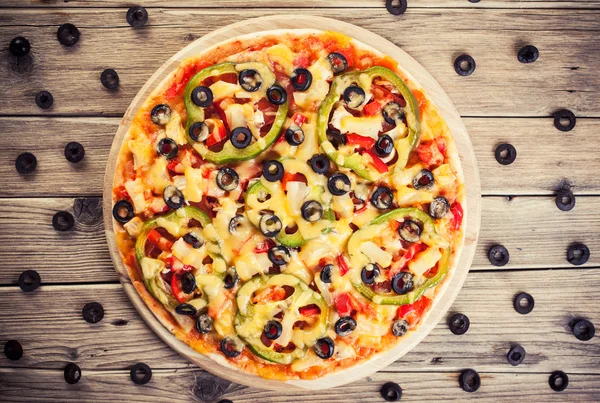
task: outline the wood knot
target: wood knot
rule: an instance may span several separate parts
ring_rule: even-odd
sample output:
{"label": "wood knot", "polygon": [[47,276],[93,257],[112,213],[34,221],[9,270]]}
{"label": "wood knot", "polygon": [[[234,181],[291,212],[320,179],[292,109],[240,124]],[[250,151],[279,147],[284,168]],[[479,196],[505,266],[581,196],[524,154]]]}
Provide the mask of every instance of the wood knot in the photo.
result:
{"label": "wood knot", "polygon": [[31,54],[26,54],[28,55],[18,57],[11,54],[9,54],[8,59],[8,65],[9,71],[18,76],[24,76],[30,74],[33,70],[34,65],[33,58]]}
{"label": "wood knot", "polygon": [[73,212],[78,222],[87,225],[91,225],[100,222],[102,219],[102,208],[101,199],[97,198],[79,198],[75,200],[73,206]]}
{"label": "wood knot", "polygon": [[220,378],[209,375],[198,376],[192,390],[193,395],[201,401],[211,402],[217,399],[224,394],[226,389],[231,385],[231,382]]}

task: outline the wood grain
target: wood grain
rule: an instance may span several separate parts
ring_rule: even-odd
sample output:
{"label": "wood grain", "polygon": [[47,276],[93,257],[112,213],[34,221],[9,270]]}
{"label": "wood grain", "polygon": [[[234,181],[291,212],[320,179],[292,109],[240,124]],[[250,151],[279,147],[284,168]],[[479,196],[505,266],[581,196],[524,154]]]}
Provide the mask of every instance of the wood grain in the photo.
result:
{"label": "wood grain", "polygon": [[[600,10],[571,10],[568,14],[561,10],[446,9],[442,12],[434,9],[410,9],[400,19],[380,9],[358,9],[350,13],[337,9],[316,9],[310,13],[338,18],[353,23],[380,34],[401,47],[419,61],[437,80],[447,92],[463,116],[548,116],[558,109],[569,108],[578,116],[600,116],[600,93],[596,91],[600,78],[596,73],[600,60],[600,42],[594,40],[600,29]],[[59,9],[37,10],[4,9],[0,16],[0,42],[7,43],[15,36],[23,35],[31,39],[33,67],[31,73],[19,76],[12,72],[5,61],[0,66],[0,83],[10,83],[0,102],[1,114],[29,115],[34,114],[65,114],[122,115],[133,96],[156,69],[173,54],[191,41],[229,23],[267,14],[307,14],[306,10],[292,9],[282,10],[248,9],[241,13],[235,9],[152,9],[149,26],[136,31],[127,25],[121,9],[71,9],[67,15]],[[81,40],[74,48],[65,48],[56,41],[56,26],[69,21],[81,28]],[[453,61],[461,53],[470,53],[478,63],[473,76],[461,77],[454,72]],[[99,82],[100,73],[108,67],[117,69],[121,80],[120,88],[115,92],[104,89]],[[541,56],[537,62],[527,65],[518,62],[516,56],[518,49],[527,42],[539,47]],[[49,111],[41,111],[34,103],[34,95],[43,88],[54,94],[54,105]]]}
{"label": "wood grain", "polygon": [[[388,372],[433,371],[457,371],[467,367],[490,372],[549,372],[558,369],[568,372],[585,373],[597,373],[600,356],[600,335],[587,342],[577,340],[572,334],[568,324],[575,318],[586,318],[596,324],[600,323],[600,312],[597,308],[600,301],[597,291],[600,286],[600,270],[570,270],[564,269],[541,272],[526,271],[504,272],[470,273],[460,294],[444,319],[417,347],[383,371]],[[24,347],[24,357],[18,361],[9,361],[4,355],[0,355],[0,367],[25,367],[55,369],[60,368],[68,361],[75,361],[85,370],[122,370],[139,361],[144,362],[154,368],[188,368],[191,364],[163,343],[145,324],[126,297],[120,284],[113,285],[45,286],[30,294],[23,293],[16,287],[0,288],[0,345],[9,339],[18,339]],[[453,335],[446,326],[447,318],[457,312],[465,313],[472,322],[468,332],[461,336]],[[81,308],[90,301],[101,302],[105,311],[104,319],[96,324],[89,324],[82,319]],[[535,299],[535,309],[529,315],[519,315],[513,308],[513,297],[519,292],[529,292]],[[513,367],[506,362],[506,353],[515,342],[526,348],[527,356],[521,365]]]}

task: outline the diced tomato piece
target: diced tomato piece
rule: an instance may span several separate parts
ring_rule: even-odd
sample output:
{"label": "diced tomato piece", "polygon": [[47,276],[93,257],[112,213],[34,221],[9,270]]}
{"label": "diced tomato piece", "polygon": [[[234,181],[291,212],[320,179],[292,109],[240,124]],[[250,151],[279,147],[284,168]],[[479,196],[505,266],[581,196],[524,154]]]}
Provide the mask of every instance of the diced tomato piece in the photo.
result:
{"label": "diced tomato piece", "polygon": [[300,52],[294,59],[292,64],[295,66],[304,68],[308,67],[310,62],[307,54],[303,52]]}
{"label": "diced tomato piece", "polygon": [[254,296],[253,302],[256,303],[275,301],[280,301],[285,299],[287,294],[284,288],[278,286],[274,286],[263,290]]}
{"label": "diced tomato piece", "polygon": [[376,101],[372,101],[363,107],[363,113],[367,116],[373,116],[377,115],[381,112],[382,108],[382,104]]}
{"label": "diced tomato piece", "polygon": [[445,157],[446,155],[447,144],[445,139],[441,137],[439,137],[435,139],[435,140],[437,147],[441,154]]}
{"label": "diced tomato piece", "polygon": [[214,126],[211,135],[207,139],[205,145],[209,147],[219,143],[227,137],[226,130],[223,121],[217,119],[213,120]]}
{"label": "diced tomato piece", "polygon": [[399,307],[397,311],[397,319],[403,318],[408,321],[411,326],[417,324],[420,320],[424,312],[427,310],[431,303],[430,299],[424,296],[420,298],[412,304],[404,305]]}
{"label": "diced tomato piece", "polygon": [[292,121],[298,126],[302,126],[303,123],[307,120],[306,116],[303,115],[299,113],[294,113],[294,115],[292,117]]}
{"label": "diced tomato piece", "polygon": [[464,212],[462,207],[460,203],[456,202],[451,206],[450,210],[453,216],[451,220],[451,228],[455,231],[457,231],[461,226],[463,218]]}
{"label": "diced tomato piece", "polygon": [[397,103],[402,107],[406,106],[406,102],[404,98],[399,94],[392,93],[392,92],[383,86],[374,84],[372,86],[372,90],[375,95],[377,100],[378,100],[384,105],[392,101]]}
{"label": "diced tomato piece", "polygon": [[116,195],[119,199],[130,199],[130,197],[127,191],[123,185],[119,185],[114,191]]}
{"label": "diced tomato piece", "polygon": [[157,230],[154,229],[149,232],[147,239],[153,246],[157,247],[163,251],[170,251],[173,244],[172,242],[162,236]]}
{"label": "diced tomato piece", "polygon": [[337,258],[337,264],[339,268],[341,276],[343,276],[349,271],[349,267],[343,255],[340,254]]}
{"label": "diced tomato piece", "polygon": [[348,293],[344,293],[337,296],[334,301],[335,308],[338,313],[340,317],[349,316],[353,309],[350,296]]}
{"label": "diced tomato piece", "polygon": [[284,175],[282,179],[281,178],[282,186],[283,190],[286,190],[286,186],[288,182],[302,182],[306,184],[307,184],[307,179],[304,174],[298,173],[294,173],[284,172]]}
{"label": "diced tomato piece", "polygon": [[265,253],[275,245],[274,241],[267,239],[260,244],[255,247],[253,251],[253,252],[257,254],[261,253]]}
{"label": "diced tomato piece", "polygon": [[423,111],[427,106],[427,100],[422,92],[418,90],[413,90],[415,91],[412,91],[415,98],[418,104],[420,113],[422,116]]}
{"label": "diced tomato piece", "polygon": [[407,251],[398,261],[394,263],[390,269],[389,273],[390,279],[395,275],[400,272],[407,267],[408,262],[415,257],[416,254],[422,251],[428,247],[421,243],[413,243],[408,247]]}
{"label": "diced tomato piece", "polygon": [[307,306],[299,308],[299,312],[304,316],[309,317],[318,316],[321,312],[320,308],[314,304],[312,304]]}
{"label": "diced tomato piece", "polygon": [[372,148],[375,144],[375,140],[370,137],[363,136],[358,134],[351,133],[346,136],[348,145],[357,145],[364,148],[368,149]]}
{"label": "diced tomato piece", "polygon": [[380,173],[385,173],[388,171],[388,167],[373,151],[369,150],[365,150],[364,152],[371,157],[372,161],[372,164],[376,170]]}
{"label": "diced tomato piece", "polygon": [[420,144],[415,150],[420,160],[424,162],[429,165],[437,166],[441,165],[444,161],[444,155],[440,151],[437,144],[433,142],[426,142]]}

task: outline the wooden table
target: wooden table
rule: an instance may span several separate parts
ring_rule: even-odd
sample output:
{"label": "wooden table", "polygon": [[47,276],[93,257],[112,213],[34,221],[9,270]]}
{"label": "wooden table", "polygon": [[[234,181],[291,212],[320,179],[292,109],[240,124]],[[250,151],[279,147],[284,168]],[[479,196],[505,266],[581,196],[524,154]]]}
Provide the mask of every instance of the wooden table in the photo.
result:
{"label": "wooden table", "polygon": [[[1,0],[0,13],[0,262],[0,345],[13,338],[23,345],[23,358],[13,362],[0,353],[0,402],[117,402],[178,402],[231,400],[235,402],[383,402],[378,390],[385,381],[397,381],[405,391],[402,400],[482,399],[488,401],[600,401],[600,336],[582,342],[573,336],[570,325],[574,319],[585,318],[600,326],[600,91],[600,1],[540,1],[484,0],[478,4],[463,0],[411,0],[407,13],[395,17],[386,11],[383,0],[297,0],[211,1],[207,0],[145,1],[151,20],[143,29],[131,29],[124,17],[130,3],[120,0]],[[483,215],[480,242],[471,272],[449,315],[458,311],[469,316],[472,325],[466,334],[456,337],[443,322],[411,353],[376,375],[341,388],[312,393],[284,395],[222,382],[185,361],[158,339],[144,324],[123,293],[109,256],[101,216],[102,183],[109,146],[126,107],[145,81],[169,57],[186,44],[220,26],[246,18],[287,13],[312,14],[338,18],[372,30],[402,47],[428,69],[452,98],[469,130],[480,167]],[[63,47],[56,39],[57,26],[70,21],[81,30],[81,41],[72,48]],[[25,35],[33,46],[27,61],[18,65],[7,49],[12,37]],[[574,242],[586,243],[592,254],[586,265],[572,266],[566,259],[567,247]],[[23,293],[16,283],[20,273],[28,268],[39,271],[43,286],[31,293]],[[481,374],[481,388],[471,395],[459,389],[458,374],[467,367]],[[552,113],[566,107],[578,116],[574,130],[565,133],[554,128]],[[154,369],[151,383],[139,387],[130,381],[129,369],[135,362],[144,362]],[[34,175],[20,176],[15,169],[15,158],[26,150],[36,155],[39,164]],[[453,61],[461,53],[471,54],[478,65],[473,75],[463,78],[454,72]],[[106,312],[103,321],[92,325],[82,320],[81,308],[91,300],[102,304]],[[63,209],[74,214],[76,220],[74,230],[58,233],[51,224],[53,214]],[[503,244],[510,252],[510,263],[500,268],[490,265],[486,251],[494,244]],[[506,142],[515,145],[518,155],[514,164],[501,166],[494,157],[495,146]],[[535,297],[535,309],[523,316],[513,310],[513,296],[522,290]],[[64,145],[73,140],[85,145],[85,159],[79,164],[68,163],[63,156]],[[556,191],[569,187],[576,196],[576,208],[565,213],[555,206]],[[105,68],[114,68],[121,78],[118,91],[105,90],[98,77]],[[569,374],[569,388],[559,393],[549,388],[548,377],[556,369]],[[534,44],[541,53],[535,64],[518,63],[516,53],[525,44]],[[80,382],[71,386],[64,381],[63,369],[68,362],[76,362],[84,372]],[[528,351],[523,364],[513,367],[505,360],[509,348],[518,343]],[[37,108],[34,98],[43,89],[54,95],[54,106],[48,110]]]}

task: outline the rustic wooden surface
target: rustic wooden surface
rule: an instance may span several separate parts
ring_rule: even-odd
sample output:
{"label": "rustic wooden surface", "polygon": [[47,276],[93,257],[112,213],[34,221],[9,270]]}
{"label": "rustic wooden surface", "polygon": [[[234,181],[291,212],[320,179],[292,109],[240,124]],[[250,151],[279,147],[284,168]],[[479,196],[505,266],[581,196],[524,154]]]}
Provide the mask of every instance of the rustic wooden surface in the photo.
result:
{"label": "rustic wooden surface", "polygon": [[[600,126],[600,1],[523,1],[411,0],[407,14],[397,17],[386,13],[382,0],[298,1],[256,0],[251,7],[232,1],[145,1],[151,17],[147,28],[131,30],[124,18],[129,2],[114,0],[91,1],[5,0],[0,1],[0,171],[0,258],[0,345],[13,338],[21,341],[25,354],[20,361],[8,361],[0,352],[0,402],[184,401],[285,402],[299,401],[380,402],[379,386],[392,379],[404,388],[403,400],[423,401],[480,399],[484,401],[600,401],[600,340],[598,334],[588,342],[579,341],[570,333],[569,322],[583,316],[599,326],[600,252],[599,130]],[[450,312],[463,312],[471,318],[471,328],[464,336],[454,336],[442,322],[414,351],[375,376],[341,388],[309,394],[283,394],[223,384],[224,395],[209,395],[213,378],[181,359],[147,328],[126,298],[109,259],[101,218],[102,177],[111,141],[123,112],[139,88],[166,59],[189,42],[225,24],[256,16],[293,12],[334,17],[362,26],[396,43],[423,64],[444,87],[463,116],[478,158],[482,187],[482,231],[471,274]],[[18,76],[10,68],[7,44],[16,35],[28,36],[32,44],[32,72]],[[72,49],[64,49],[56,40],[57,25],[69,21],[81,28],[82,40]],[[44,285],[32,294],[23,294],[15,283],[23,269],[39,270]],[[458,371],[471,367],[481,372],[482,388],[471,395],[458,387]],[[576,267],[566,262],[566,248],[573,242],[585,242],[592,254],[586,266]],[[15,173],[14,158],[26,150],[38,157],[37,174],[26,178]],[[550,113],[565,107],[578,116],[575,130],[565,133],[555,130]],[[135,362],[147,362],[155,371],[151,382],[143,387],[132,384],[127,369]],[[486,256],[487,247],[497,242],[506,246],[512,255],[509,265],[499,268],[491,266]],[[74,231],[58,234],[51,226],[52,215],[59,210],[73,211],[77,220]],[[554,192],[567,185],[578,195],[575,210],[561,213],[554,204]],[[469,78],[455,75],[451,61],[463,51],[474,56],[478,66]],[[500,167],[492,156],[496,144],[510,141],[519,153],[514,164]],[[512,309],[512,296],[524,290],[536,298],[536,307],[530,315],[521,316]],[[102,322],[92,325],[81,319],[81,307],[90,300],[103,303],[106,313]],[[86,158],[78,167],[67,162],[62,155],[65,143],[79,140],[86,148]],[[116,93],[105,90],[99,83],[99,73],[108,66],[118,70],[122,85]],[[540,48],[540,60],[527,66],[516,62],[516,50],[528,42]],[[521,343],[529,353],[523,364],[513,368],[504,358],[512,343]],[[556,369],[569,373],[569,387],[559,394],[548,387],[548,375]],[[61,370],[69,362],[76,362],[83,369],[83,379],[76,385],[65,384]],[[34,95],[43,88],[52,91],[56,103],[46,112],[35,106]]]}

